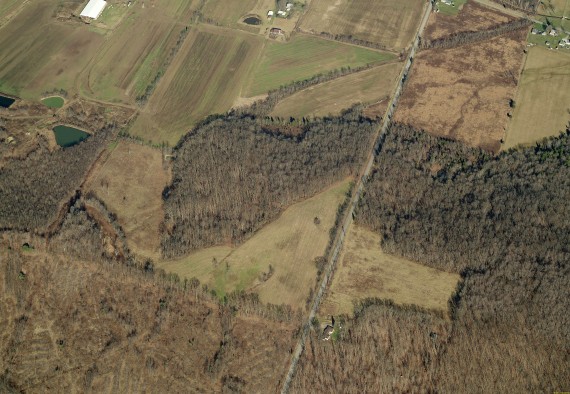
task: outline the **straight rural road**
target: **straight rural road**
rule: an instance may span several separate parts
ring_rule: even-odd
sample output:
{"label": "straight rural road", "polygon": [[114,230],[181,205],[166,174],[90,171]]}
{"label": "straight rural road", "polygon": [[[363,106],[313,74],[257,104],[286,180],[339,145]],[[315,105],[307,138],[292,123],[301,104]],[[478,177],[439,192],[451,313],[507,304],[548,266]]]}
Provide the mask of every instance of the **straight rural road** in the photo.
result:
{"label": "straight rural road", "polygon": [[312,321],[316,315],[323,295],[331,278],[344,243],[345,235],[353,220],[353,214],[364,189],[364,184],[369,176],[373,166],[374,160],[379,151],[389,126],[396,107],[405,81],[420,43],[420,38],[432,10],[431,2],[428,2],[426,9],[417,30],[414,41],[406,62],[400,74],[400,78],[398,84],[390,101],[381,125],[377,132],[375,142],[369,155],[361,177],[357,181],[346,212],[331,248],[331,252],[328,258],[328,264],[324,275],[314,299],[312,305],[309,315],[303,326],[300,337],[294,352],[291,358],[290,365],[282,387],[281,393],[284,394],[288,393],[291,382],[296,372],[299,360],[304,350],[307,337],[309,333]]}

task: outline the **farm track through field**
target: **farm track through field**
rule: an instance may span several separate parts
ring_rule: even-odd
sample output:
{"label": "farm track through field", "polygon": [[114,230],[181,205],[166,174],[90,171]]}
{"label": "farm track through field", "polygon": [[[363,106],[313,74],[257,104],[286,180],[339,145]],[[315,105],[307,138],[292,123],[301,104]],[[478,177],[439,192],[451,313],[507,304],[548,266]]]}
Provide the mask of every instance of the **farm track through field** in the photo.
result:
{"label": "farm track through field", "polygon": [[326,270],[318,290],[316,294],[308,317],[301,331],[300,337],[291,359],[290,365],[281,390],[282,394],[288,393],[290,385],[295,375],[298,363],[304,349],[306,340],[310,330],[313,318],[314,318],[320,305],[321,299],[331,279],[342,248],[346,232],[353,220],[353,214],[363,191],[365,182],[371,171],[376,155],[380,154],[380,149],[391,121],[392,116],[397,105],[402,89],[416,52],[419,47],[420,37],[426,25],[432,9],[431,3],[428,3],[425,10],[421,21],[417,29],[412,47],[407,60],[401,72],[399,81],[384,116],[382,124],[377,133],[376,139],[372,148],[361,176],[356,183],[346,212],[344,218],[340,223],[340,229],[332,245]]}

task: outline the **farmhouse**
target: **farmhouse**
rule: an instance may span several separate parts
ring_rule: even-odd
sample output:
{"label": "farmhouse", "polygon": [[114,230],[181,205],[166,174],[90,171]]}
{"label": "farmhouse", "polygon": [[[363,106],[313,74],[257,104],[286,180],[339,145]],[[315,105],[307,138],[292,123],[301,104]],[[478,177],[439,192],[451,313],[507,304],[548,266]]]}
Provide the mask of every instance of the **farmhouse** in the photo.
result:
{"label": "farmhouse", "polygon": [[81,17],[87,18],[95,20],[100,16],[107,4],[105,0],[90,0],[83,10],[80,14]]}
{"label": "farmhouse", "polygon": [[280,28],[277,28],[275,27],[270,29],[270,35],[273,36],[284,35],[284,31]]}

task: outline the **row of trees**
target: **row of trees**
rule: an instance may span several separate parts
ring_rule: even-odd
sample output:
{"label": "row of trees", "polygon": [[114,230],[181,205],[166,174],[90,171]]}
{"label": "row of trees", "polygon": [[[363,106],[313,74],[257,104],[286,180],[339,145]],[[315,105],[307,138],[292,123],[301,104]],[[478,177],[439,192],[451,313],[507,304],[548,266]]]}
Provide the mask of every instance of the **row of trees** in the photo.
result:
{"label": "row of trees", "polygon": [[280,123],[273,126],[267,124],[268,120],[245,115],[231,115],[214,120],[200,127],[186,137],[174,151],[173,182],[164,191],[165,222],[163,231],[162,248],[164,255],[168,257],[183,255],[194,249],[225,243],[240,243],[263,225],[274,219],[290,204],[313,195],[333,183],[356,173],[359,169],[369,147],[376,124],[368,119],[362,117],[358,111],[348,111],[342,117],[317,119],[300,126],[300,133],[295,136],[280,134]]}
{"label": "row of trees", "polygon": [[421,47],[424,49],[435,48],[452,48],[458,46],[485,41],[503,34],[527,28],[533,23],[527,19],[518,19],[513,21],[507,22],[484,30],[476,31],[459,32],[442,38],[422,41]]}

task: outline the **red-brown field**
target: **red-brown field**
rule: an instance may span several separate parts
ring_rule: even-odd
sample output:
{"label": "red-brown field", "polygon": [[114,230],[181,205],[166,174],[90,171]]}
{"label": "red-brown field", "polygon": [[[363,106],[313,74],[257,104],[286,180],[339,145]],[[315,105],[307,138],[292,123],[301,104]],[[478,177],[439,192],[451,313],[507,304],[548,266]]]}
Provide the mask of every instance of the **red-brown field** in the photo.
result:
{"label": "red-brown field", "polygon": [[448,49],[433,49],[420,52],[416,57],[410,78],[406,85],[395,116],[396,121],[406,123],[435,135],[460,140],[472,146],[476,146],[494,152],[499,150],[504,135],[510,109],[510,100],[514,99],[523,59],[524,44],[526,40],[526,28],[500,36],[487,41]]}
{"label": "red-brown field", "polygon": [[450,35],[465,32],[471,32],[485,30],[499,24],[514,20],[514,18],[482,5],[474,1],[468,1],[457,15],[448,15],[441,13],[431,13],[428,23],[424,31],[423,37],[429,40],[439,39]]}

